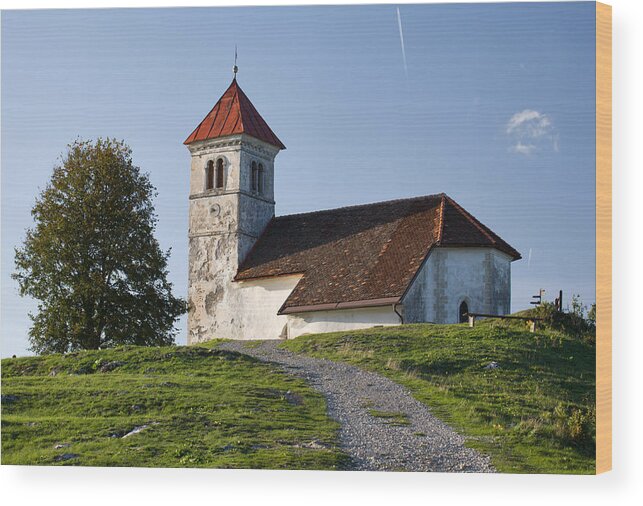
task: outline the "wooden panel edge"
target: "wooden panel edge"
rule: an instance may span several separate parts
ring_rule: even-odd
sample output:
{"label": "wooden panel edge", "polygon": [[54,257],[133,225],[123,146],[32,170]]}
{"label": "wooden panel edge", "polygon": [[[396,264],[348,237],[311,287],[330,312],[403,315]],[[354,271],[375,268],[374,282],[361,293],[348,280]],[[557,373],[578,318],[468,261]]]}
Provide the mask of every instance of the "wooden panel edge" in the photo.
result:
{"label": "wooden panel edge", "polygon": [[596,2],[596,9],[596,305],[597,309],[596,320],[597,327],[596,342],[596,474],[612,470],[612,10],[611,6]]}

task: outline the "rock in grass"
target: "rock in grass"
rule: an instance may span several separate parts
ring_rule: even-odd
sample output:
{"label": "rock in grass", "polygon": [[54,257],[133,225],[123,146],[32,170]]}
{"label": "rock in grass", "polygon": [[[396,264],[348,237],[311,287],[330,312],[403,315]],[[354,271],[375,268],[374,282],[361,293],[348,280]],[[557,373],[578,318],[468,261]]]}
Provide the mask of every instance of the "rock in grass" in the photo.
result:
{"label": "rock in grass", "polygon": [[285,394],[284,397],[287,402],[292,405],[302,405],[303,403],[303,399],[301,395],[295,392],[291,392],[289,389]]}
{"label": "rock in grass", "polygon": [[144,430],[150,427],[150,425],[155,425],[159,423],[157,422],[151,422],[153,423],[143,425],[141,426],[133,427],[135,428],[121,437],[123,439],[139,433]]}
{"label": "rock in grass", "polygon": [[112,371],[117,368],[123,365],[124,363],[125,362],[115,361],[110,361],[112,362],[107,362],[102,364],[99,368],[99,372],[104,373]]}
{"label": "rock in grass", "polygon": [[141,432],[149,427],[148,425],[141,425],[143,426],[138,426],[133,429],[129,432],[122,436],[123,439],[131,436]]}
{"label": "rock in grass", "polygon": [[54,457],[54,461],[65,461],[77,458],[79,456],[78,454],[70,453],[65,453]]}
{"label": "rock in grass", "polygon": [[312,440],[312,441],[302,444],[301,447],[312,449],[320,449],[327,448],[328,446],[321,442],[317,440]]}

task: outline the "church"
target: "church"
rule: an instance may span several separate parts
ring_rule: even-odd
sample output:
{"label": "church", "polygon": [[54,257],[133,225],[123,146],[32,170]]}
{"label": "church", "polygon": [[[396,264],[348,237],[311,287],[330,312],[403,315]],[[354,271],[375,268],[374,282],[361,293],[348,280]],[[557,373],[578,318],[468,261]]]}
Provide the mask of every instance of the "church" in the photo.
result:
{"label": "church", "polygon": [[249,339],[288,339],[304,334],[420,322],[457,323],[466,320],[466,313],[505,314],[510,313],[511,284],[511,262],[522,258],[516,250],[444,193],[275,217],[274,184],[275,158],[285,147],[240,88],[236,77],[217,103],[184,142],[191,155],[189,206],[188,338],[190,344],[214,338]]}

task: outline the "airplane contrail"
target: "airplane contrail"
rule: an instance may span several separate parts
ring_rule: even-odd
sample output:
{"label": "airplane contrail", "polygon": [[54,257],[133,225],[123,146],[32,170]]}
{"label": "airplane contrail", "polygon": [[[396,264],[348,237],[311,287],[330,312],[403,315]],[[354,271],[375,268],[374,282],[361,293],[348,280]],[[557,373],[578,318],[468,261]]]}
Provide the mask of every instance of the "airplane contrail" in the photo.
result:
{"label": "airplane contrail", "polygon": [[405,50],[405,48],[403,32],[401,18],[399,7],[395,9],[397,9],[397,17],[400,37],[403,60],[405,75],[408,79],[408,71]]}

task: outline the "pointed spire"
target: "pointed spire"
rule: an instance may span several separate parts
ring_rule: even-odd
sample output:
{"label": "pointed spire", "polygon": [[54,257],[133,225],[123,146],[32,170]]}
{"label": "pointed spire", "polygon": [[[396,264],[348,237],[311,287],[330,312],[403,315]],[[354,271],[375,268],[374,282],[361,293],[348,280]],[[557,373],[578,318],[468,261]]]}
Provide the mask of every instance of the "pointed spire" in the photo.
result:
{"label": "pointed spire", "polygon": [[246,134],[281,149],[285,149],[285,147],[258,112],[240,87],[234,78],[232,83],[212,109],[184,142],[186,145],[193,142],[240,134]]}

